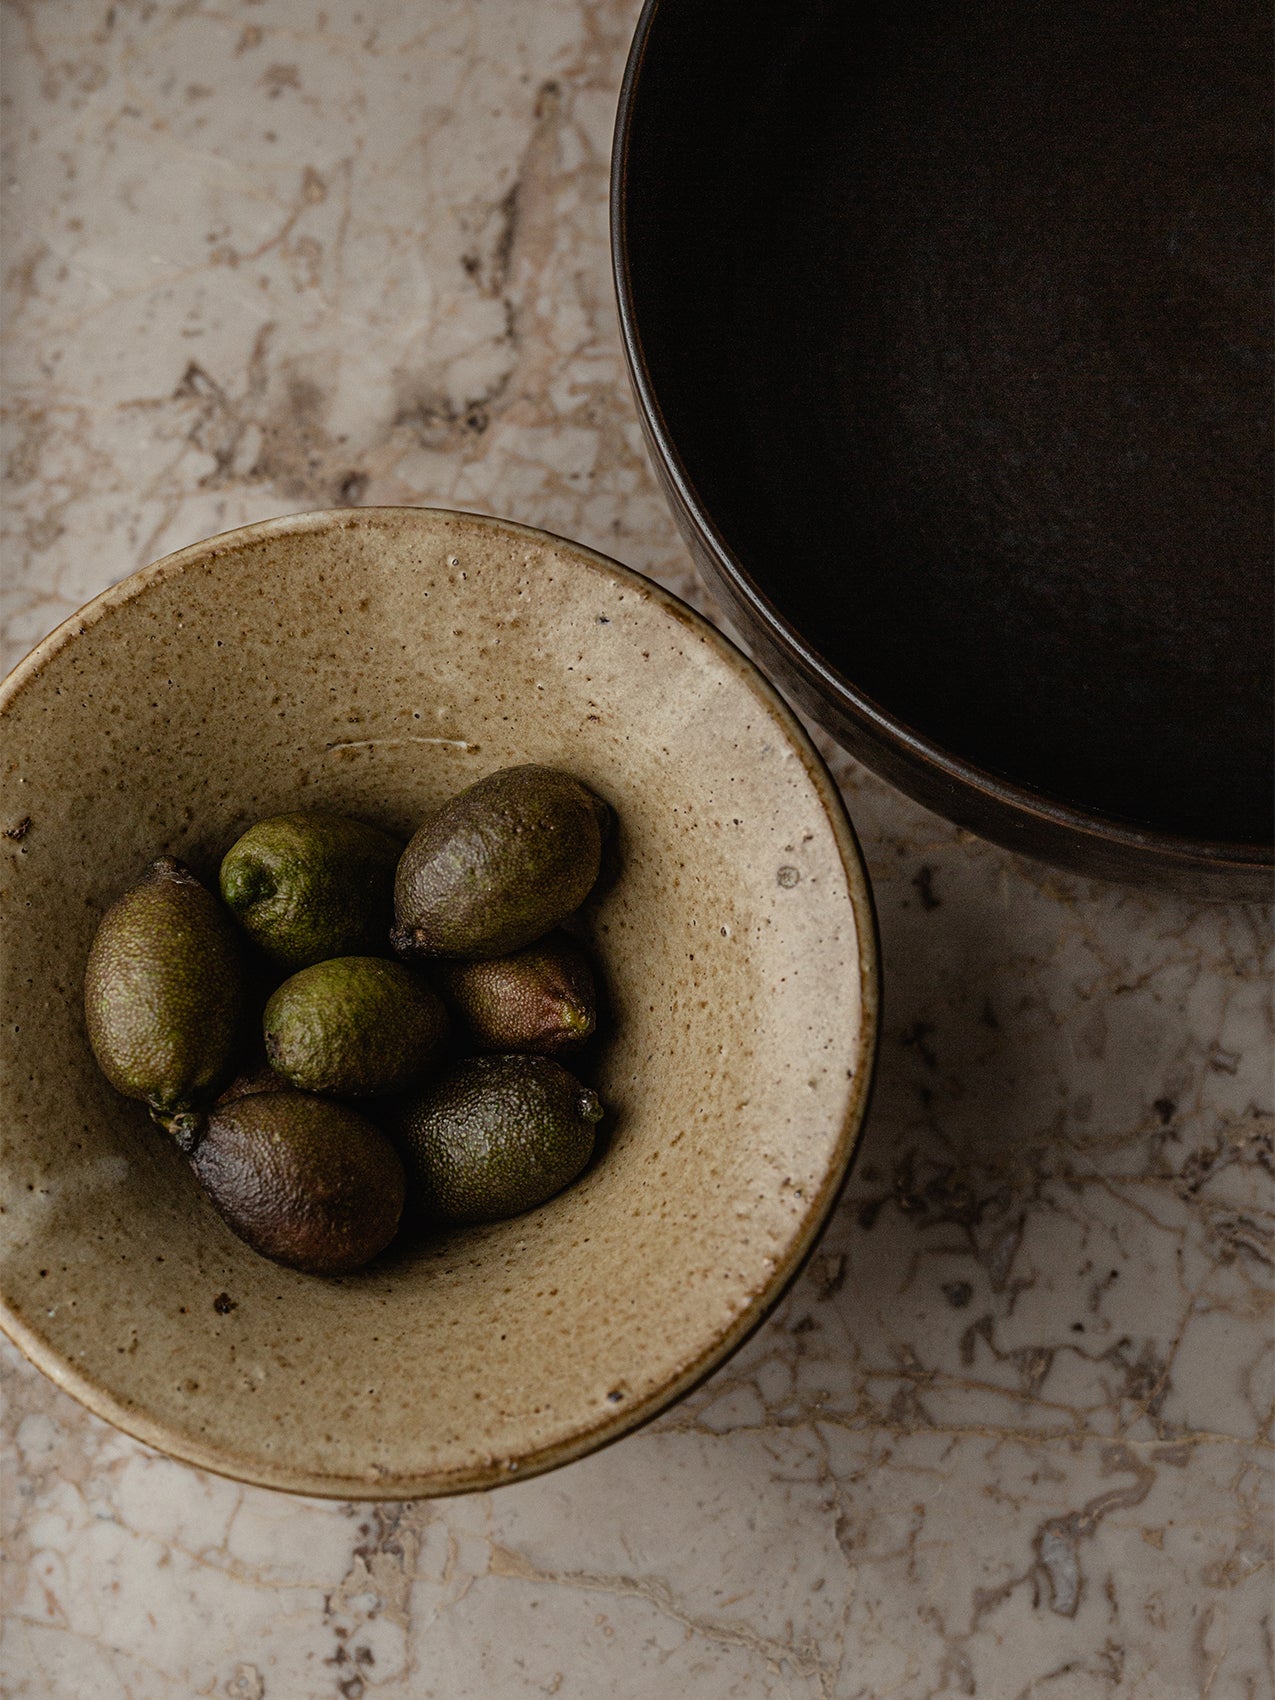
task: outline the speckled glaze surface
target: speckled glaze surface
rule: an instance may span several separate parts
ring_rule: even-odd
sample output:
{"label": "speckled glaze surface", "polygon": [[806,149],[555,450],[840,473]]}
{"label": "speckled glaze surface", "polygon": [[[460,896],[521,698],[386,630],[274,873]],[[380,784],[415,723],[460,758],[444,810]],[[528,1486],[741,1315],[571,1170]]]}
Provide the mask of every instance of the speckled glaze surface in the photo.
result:
{"label": "speckled glaze surface", "polygon": [[[859,1133],[876,1035],[876,966],[869,889],[838,793],[796,720],[743,656],[688,608],[642,577],[545,534],[448,511],[369,508],[265,522],[177,553],[106,593],[44,642],[8,680],[2,704],[12,815],[28,824],[4,843],[4,901],[10,917],[4,1036],[9,1124],[3,1171],[3,1324],[33,1360],[96,1412],[175,1456],[252,1482],[322,1495],[406,1498],[484,1486],[568,1460],[632,1428],[705,1374],[761,1317],[795,1270],[830,1209]],[[320,1280],[270,1265],[237,1241],[201,1197],[179,1152],[99,1076],[85,1042],[80,991],[85,956],[100,913],[156,853],[177,854],[204,874],[253,819],[310,806],[350,813],[405,834],[434,806],[482,774],[525,760],[566,766],[610,801],[620,819],[619,868],[584,911],[613,1015],[594,1078],[609,1112],[601,1161],[551,1204],[515,1220],[396,1247],[359,1274]]]}

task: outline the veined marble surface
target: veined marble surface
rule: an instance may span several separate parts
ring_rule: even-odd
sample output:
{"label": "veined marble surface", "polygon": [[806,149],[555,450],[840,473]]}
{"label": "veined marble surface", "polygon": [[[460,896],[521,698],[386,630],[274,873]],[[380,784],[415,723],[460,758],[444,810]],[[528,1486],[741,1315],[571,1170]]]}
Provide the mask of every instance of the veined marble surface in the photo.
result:
{"label": "veined marble surface", "polygon": [[[321,1504],[239,1486],[169,1462],[93,1419],[5,1347],[3,1692],[15,1700],[426,1700],[752,1700],[1112,1700],[1268,1700],[1272,1693],[1273,1156],[1269,915],[1199,907],[1063,877],[982,844],[910,804],[827,745],[863,841],[880,905],[887,993],[876,1099],[855,1179],[807,1273],[770,1323],[713,1381],[640,1434],[551,1476],[462,1500],[383,1506]],[[646,466],[619,354],[606,246],[607,164],[614,105],[637,0],[8,0],[3,9],[7,469],[4,639],[10,663],[101,587],[172,548],[265,515],[350,502],[436,502],[504,514],[607,550],[708,608]]]}

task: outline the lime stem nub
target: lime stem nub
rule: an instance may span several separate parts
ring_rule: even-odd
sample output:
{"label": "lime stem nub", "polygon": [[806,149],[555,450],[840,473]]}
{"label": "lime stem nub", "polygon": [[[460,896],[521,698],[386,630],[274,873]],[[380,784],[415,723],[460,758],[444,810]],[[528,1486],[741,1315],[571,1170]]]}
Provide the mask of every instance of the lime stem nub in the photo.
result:
{"label": "lime stem nub", "polygon": [[585,1036],[591,1034],[594,1024],[592,1015],[588,1010],[573,1002],[564,1002],[561,1006],[561,1024],[568,1032]]}
{"label": "lime stem nub", "polygon": [[151,1108],[151,1118],[172,1136],[180,1149],[188,1156],[193,1152],[202,1137],[206,1123],[206,1117],[202,1112],[188,1109],[169,1111]]}

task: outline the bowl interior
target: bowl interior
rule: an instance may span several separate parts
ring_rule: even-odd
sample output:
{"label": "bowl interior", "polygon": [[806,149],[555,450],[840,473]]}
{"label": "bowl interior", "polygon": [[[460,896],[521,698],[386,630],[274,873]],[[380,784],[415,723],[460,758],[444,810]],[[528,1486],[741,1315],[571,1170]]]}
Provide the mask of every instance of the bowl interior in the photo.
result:
{"label": "bowl interior", "polygon": [[867,700],[906,736],[1046,798],[1176,838],[1269,846],[1273,816],[1269,260],[1268,10],[1249,0],[1168,0],[1104,9],[1000,0],[964,9],[932,1],[742,9],[726,0],[658,0],[636,64],[619,201],[633,330],[669,452],[735,565],[856,700]]}
{"label": "bowl interior", "polygon": [[[178,1456],[246,1479],[316,1493],[405,1497],[480,1485],[562,1461],[632,1426],[706,1371],[762,1314],[813,1239],[845,1171],[862,1113],[876,1023],[870,904],[855,846],[831,783],[796,722],[746,661],[687,608],[638,576],[569,544],[499,522],[426,510],[369,510],[271,522],[180,553],[102,596],[10,676],[3,705],[9,783],[2,870],[9,923],[6,979],[3,1324],[35,1361],[101,1414]],[[597,789],[619,813],[619,872],[585,911],[614,1014],[593,1075],[609,1112],[602,1157],[570,1191],[528,1216],[392,1250],[366,1271],[337,1280],[306,1277],[256,1258],[220,1224],[173,1146],[99,1077],[84,1040],[81,985],[85,954],[102,911],[156,853],[175,853],[211,876],[223,851],[252,820],[297,807],[341,809],[407,834],[428,809],[484,773],[524,760],[562,764]]]}

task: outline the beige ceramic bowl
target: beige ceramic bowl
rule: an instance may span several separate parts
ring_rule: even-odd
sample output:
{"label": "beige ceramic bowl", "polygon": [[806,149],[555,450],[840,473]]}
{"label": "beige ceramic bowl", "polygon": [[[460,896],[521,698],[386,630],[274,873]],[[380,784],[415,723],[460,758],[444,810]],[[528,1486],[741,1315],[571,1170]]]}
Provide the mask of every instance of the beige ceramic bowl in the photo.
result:
{"label": "beige ceramic bowl", "polygon": [[[256,525],[177,553],[110,590],[52,635],[9,677],[0,699],[7,778],[3,847],[7,956],[4,985],[3,1327],[37,1365],[98,1414],[171,1455],[247,1481],[318,1495],[406,1498],[486,1486],[581,1456],[655,1414],[719,1362],[768,1311],[814,1241],[849,1165],[864,1110],[876,1036],[876,961],[869,885],[838,795],[798,722],[745,658],[685,605],[643,578],[578,546],[507,523],[430,509],[336,511]],[[248,823],[280,811],[317,807],[350,812],[407,834],[431,807],[490,770],[527,760],[564,765],[619,811],[622,873],[586,912],[615,1013],[594,1077],[610,1113],[605,1153],[572,1189],[527,1216],[390,1252],[366,1271],[339,1279],[309,1277],[264,1262],[233,1237],[199,1194],[180,1152],[98,1075],[85,1042],[80,991],[86,952],[102,910],[157,853],[177,853],[207,875]]]}

